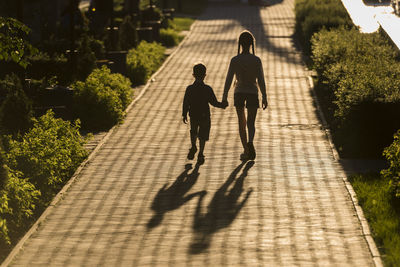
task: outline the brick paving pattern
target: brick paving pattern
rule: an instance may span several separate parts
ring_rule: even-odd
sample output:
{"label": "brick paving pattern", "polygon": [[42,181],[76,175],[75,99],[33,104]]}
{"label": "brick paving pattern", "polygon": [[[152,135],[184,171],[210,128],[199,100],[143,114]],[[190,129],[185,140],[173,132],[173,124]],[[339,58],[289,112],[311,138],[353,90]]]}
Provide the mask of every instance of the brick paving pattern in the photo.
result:
{"label": "brick paving pattern", "polygon": [[[351,201],[342,179],[344,173],[334,157],[317,115],[307,78],[308,73],[302,61],[300,52],[294,48],[292,36],[294,23],[293,0],[283,0],[265,8],[229,3],[215,3],[199,18],[185,42],[171,58],[140,100],[134,105],[121,126],[116,129],[34,234],[28,240],[10,266],[287,266],[373,266],[373,261]],[[213,108],[211,135],[205,151],[206,163],[198,168],[185,159],[190,145],[188,126],[181,123],[181,105],[185,87],[192,82],[191,67],[197,61],[203,61],[208,68],[207,83],[213,86],[217,96],[221,100],[224,81],[230,59],[237,51],[237,37],[244,28],[254,32],[257,42],[256,54],[261,57],[264,65],[270,108],[266,111],[259,111],[256,123],[257,161],[243,164],[238,160],[241,149],[236,114],[233,105],[233,90],[229,96],[230,106],[225,110]]]}

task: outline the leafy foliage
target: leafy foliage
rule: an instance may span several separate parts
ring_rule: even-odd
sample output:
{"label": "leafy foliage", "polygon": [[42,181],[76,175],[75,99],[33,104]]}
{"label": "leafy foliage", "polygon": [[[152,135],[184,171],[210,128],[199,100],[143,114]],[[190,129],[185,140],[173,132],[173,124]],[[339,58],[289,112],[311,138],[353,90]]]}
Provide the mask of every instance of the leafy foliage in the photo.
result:
{"label": "leafy foliage", "polygon": [[84,128],[92,130],[102,130],[110,128],[117,123],[121,122],[124,116],[126,107],[129,105],[132,97],[132,90],[130,80],[119,74],[112,74],[110,70],[104,66],[100,69],[95,69],[84,82],[77,82],[73,85],[74,91],[74,109],[77,115],[81,120]]}
{"label": "leafy foliage", "polygon": [[28,64],[27,57],[28,55],[37,53],[37,49],[32,46],[26,39],[26,35],[30,32],[30,29],[22,23],[12,18],[6,18],[0,17],[0,61],[13,61],[23,67],[26,68]]}
{"label": "leafy foliage", "polygon": [[145,84],[150,77],[161,65],[165,57],[165,48],[161,45],[154,42],[153,43],[149,43],[145,41],[142,41],[137,48],[129,50],[127,57],[127,67],[128,75],[134,85]]}
{"label": "leafy foliage", "polygon": [[389,180],[392,191],[396,197],[400,199],[400,129],[394,136],[394,142],[384,150],[384,153],[383,153],[387,160],[389,164],[389,168],[381,172],[383,177]]}
{"label": "leafy foliage", "polygon": [[368,156],[375,157],[381,155],[383,148],[391,143],[392,135],[400,126],[400,120],[397,115],[400,108],[400,82],[398,78],[400,74],[400,64],[397,60],[398,53],[379,33],[369,34],[364,34],[355,29],[348,30],[344,28],[328,30],[323,30],[315,34],[312,40],[312,57],[318,76],[318,91],[327,112],[331,113],[326,117],[331,118],[331,126],[339,148],[361,154],[356,156]]}
{"label": "leafy foliage", "polygon": [[295,27],[295,34],[299,39],[306,54],[310,54],[310,41],[313,34],[324,28],[329,29],[341,26],[352,27],[352,23],[347,12],[343,6],[340,0],[296,0],[295,7],[296,22]]}
{"label": "leafy foliage", "polygon": [[75,170],[87,155],[87,153],[83,146],[85,139],[79,134],[79,121],[76,121],[74,126],[69,122],[54,118],[54,113],[50,110],[46,114],[39,118],[34,120],[34,126],[26,133],[22,136],[21,140],[10,140],[7,156],[8,165],[11,169],[19,172],[39,189],[42,194],[41,204],[45,205],[51,198],[71,176]]}

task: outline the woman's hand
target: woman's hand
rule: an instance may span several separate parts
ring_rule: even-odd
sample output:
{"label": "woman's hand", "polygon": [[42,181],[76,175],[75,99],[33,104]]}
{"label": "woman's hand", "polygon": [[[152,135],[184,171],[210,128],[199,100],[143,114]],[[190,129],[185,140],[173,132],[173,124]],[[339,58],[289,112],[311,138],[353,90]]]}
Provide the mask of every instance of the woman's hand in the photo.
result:
{"label": "woman's hand", "polygon": [[222,100],[222,104],[224,108],[225,109],[229,104],[227,100],[225,99],[226,100]]}
{"label": "woman's hand", "polygon": [[262,101],[262,107],[264,111],[268,106],[268,102],[266,98],[263,98]]}

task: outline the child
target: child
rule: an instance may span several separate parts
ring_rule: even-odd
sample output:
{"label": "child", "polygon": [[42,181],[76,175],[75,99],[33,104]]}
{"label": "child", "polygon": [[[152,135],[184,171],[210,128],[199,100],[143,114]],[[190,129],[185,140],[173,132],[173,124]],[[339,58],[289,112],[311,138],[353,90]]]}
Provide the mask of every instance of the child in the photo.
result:
{"label": "child", "polygon": [[195,79],[194,83],[186,88],[186,90],[183,102],[183,110],[182,114],[184,123],[187,124],[187,114],[189,111],[190,121],[190,134],[192,147],[189,150],[187,157],[191,161],[197,151],[196,140],[199,139],[200,149],[197,162],[199,164],[204,164],[204,151],[205,143],[209,138],[211,123],[209,104],[221,108],[227,108],[225,104],[218,102],[212,88],[204,83],[204,79],[206,75],[206,66],[200,63],[193,66],[193,75]]}

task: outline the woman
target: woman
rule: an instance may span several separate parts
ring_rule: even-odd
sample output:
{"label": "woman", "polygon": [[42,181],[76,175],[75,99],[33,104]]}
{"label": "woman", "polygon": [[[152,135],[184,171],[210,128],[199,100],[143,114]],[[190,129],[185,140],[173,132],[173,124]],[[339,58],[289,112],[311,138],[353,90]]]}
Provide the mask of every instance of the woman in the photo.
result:
{"label": "woman", "polygon": [[[238,48],[238,55],[234,56],[231,60],[225,83],[222,102],[227,104],[228,93],[234,76],[236,76],[234,96],[234,104],[237,113],[239,125],[239,133],[244,151],[240,156],[240,160],[254,160],[256,156],[255,147],[254,149],[253,141],[255,133],[255,121],[257,113],[257,109],[259,108],[258,89],[260,89],[262,96],[262,105],[263,109],[266,109],[268,105],[262,63],[259,57],[255,56],[255,40],[253,35],[248,31],[244,31],[239,35]],[[247,109],[247,118],[244,110],[245,106]],[[248,136],[248,140],[247,138],[246,126],[247,126]],[[250,46],[252,49],[252,55],[250,52]]]}

